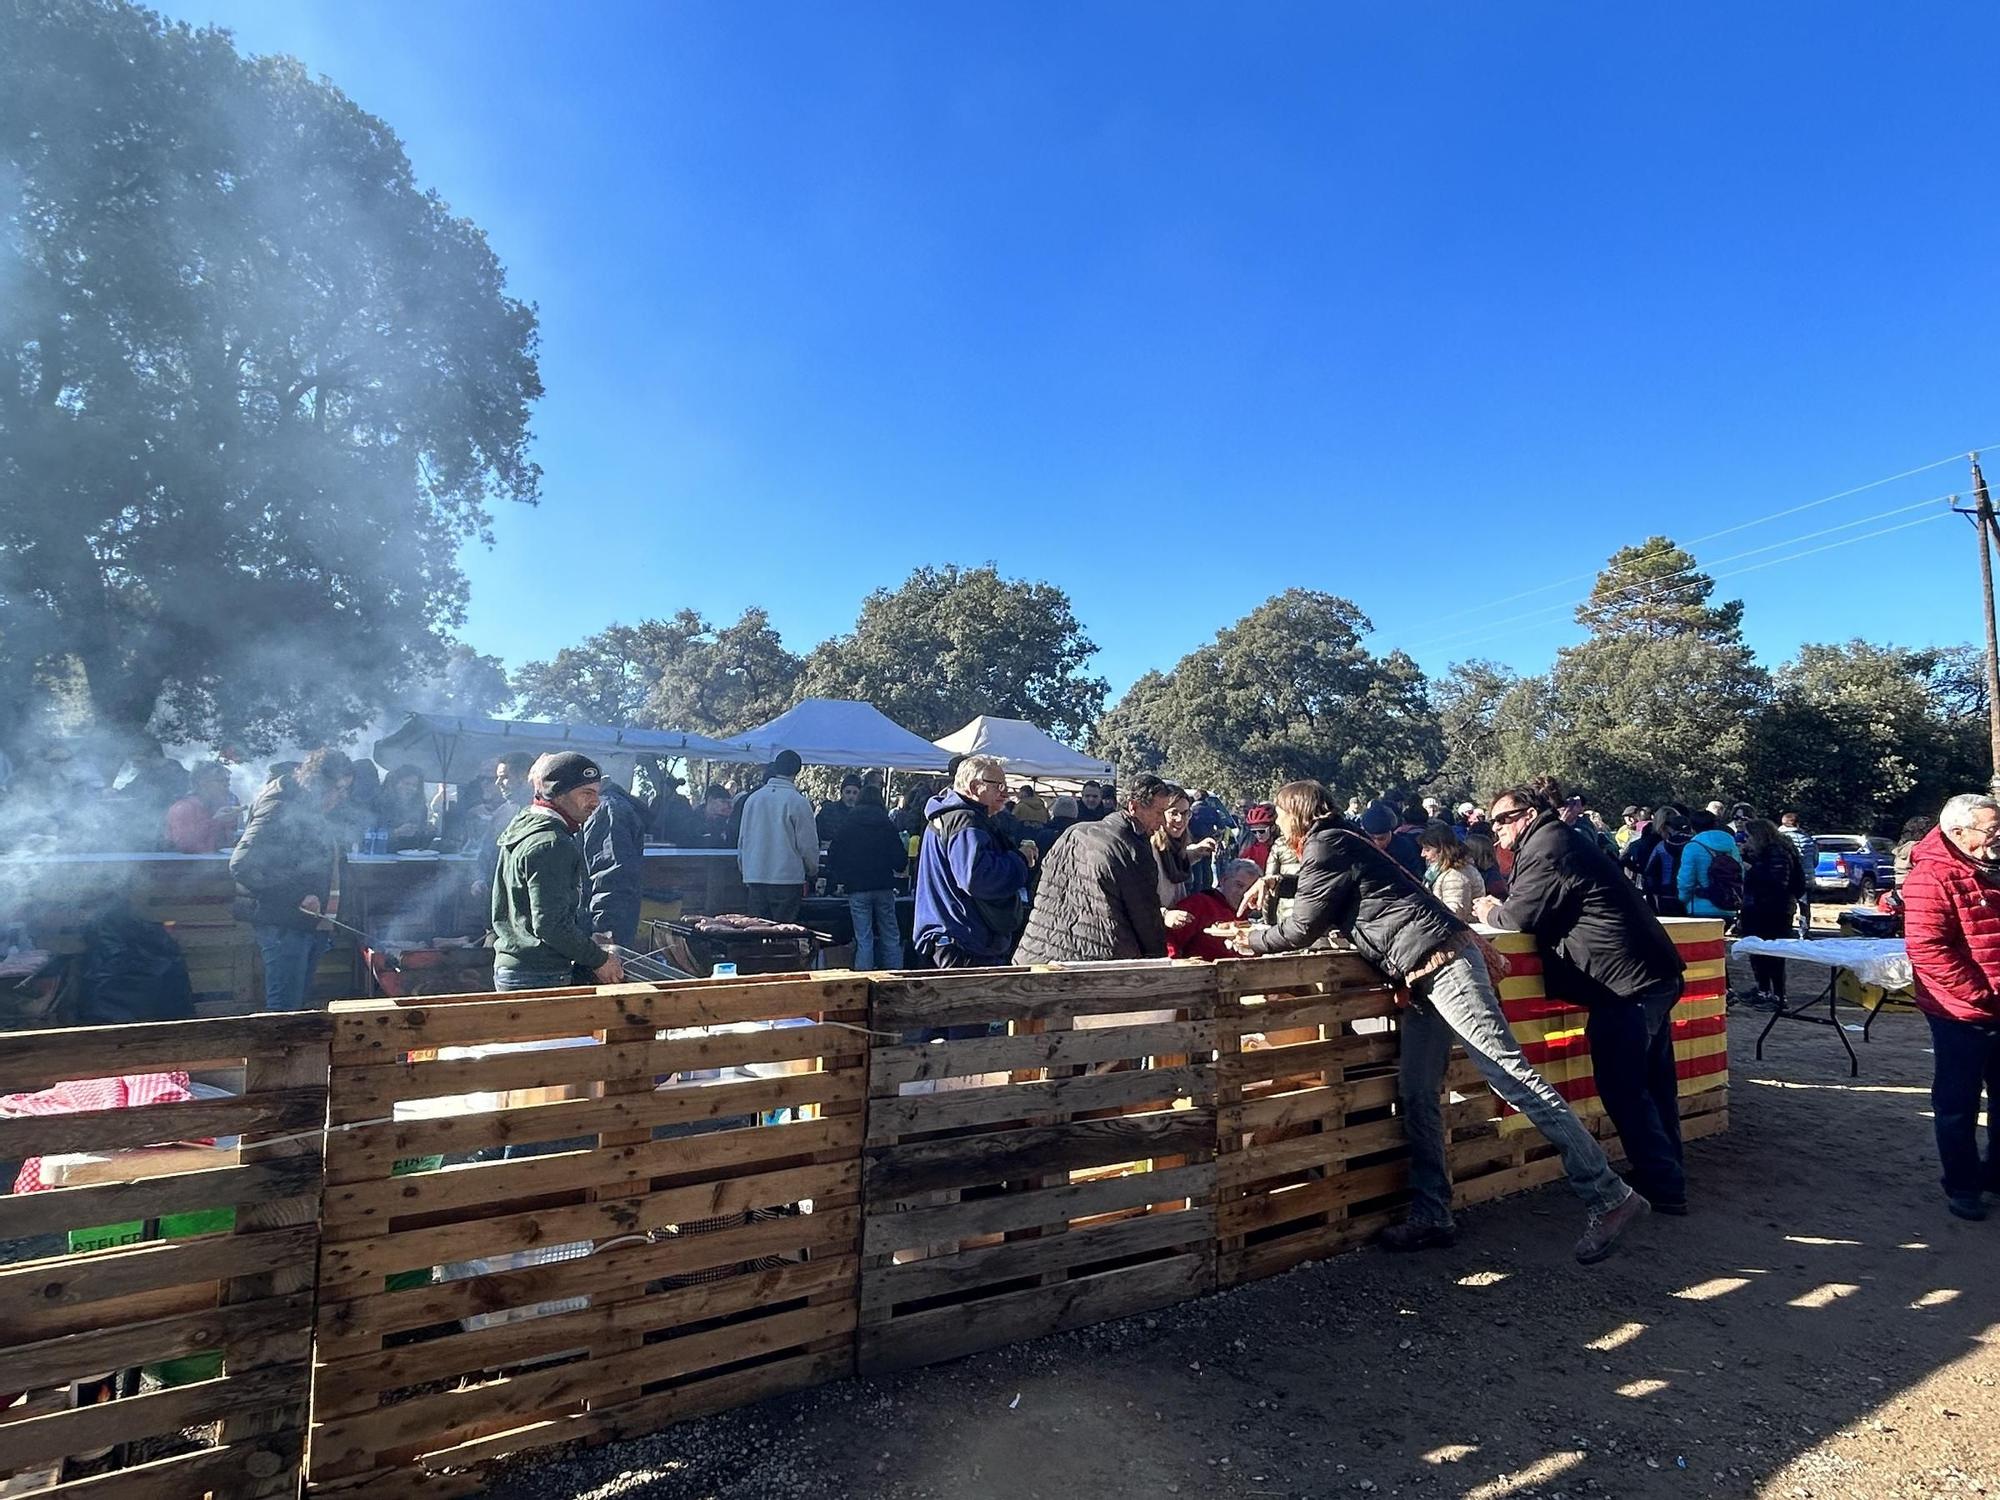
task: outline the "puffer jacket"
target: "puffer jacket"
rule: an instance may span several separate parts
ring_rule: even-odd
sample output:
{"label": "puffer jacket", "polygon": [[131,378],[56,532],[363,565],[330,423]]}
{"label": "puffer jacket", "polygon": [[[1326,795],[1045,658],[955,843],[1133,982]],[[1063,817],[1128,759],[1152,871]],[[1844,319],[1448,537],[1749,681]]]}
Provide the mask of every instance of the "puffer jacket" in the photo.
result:
{"label": "puffer jacket", "polygon": [[1909,878],[1901,885],[1907,951],[1914,971],[1916,1004],[1927,1012],[1958,1021],[2000,1023],[2000,870],[1974,861],[1946,839],[1941,829],[1932,829],[1912,849]]}
{"label": "puffer jacket", "polygon": [[1247,944],[1260,954],[1304,950],[1330,931],[1340,932],[1368,961],[1399,982],[1453,936],[1468,930],[1434,895],[1361,832],[1336,816],[1315,821],[1305,837],[1297,874],[1282,876],[1278,894],[1292,898],[1290,907],[1275,926],[1250,930]]}
{"label": "puffer jacket", "polygon": [[300,902],[310,895],[326,906],[345,841],[345,827],[322,810],[319,793],[302,790],[289,775],[266,782],[255,798],[246,828],[230,856],[229,869],[240,893],[237,916],[256,925],[311,930],[318,925],[318,917],[299,911]]}
{"label": "puffer jacket", "polygon": [[1041,879],[1026,928],[1015,951],[1015,961],[1026,964],[1166,957],[1166,930],[1159,903],[1158,864],[1150,840],[1123,811],[1071,827],[1057,840],[1043,864]]}
{"label": "puffer jacket", "polygon": [[600,803],[579,834],[589,890],[588,906],[591,931],[610,935],[622,947],[634,944],[643,903],[645,837],[650,815],[644,805],[615,782],[602,782]]}
{"label": "puffer jacket", "polygon": [[1548,993],[1585,1006],[1630,999],[1678,980],[1686,964],[1658,919],[1591,833],[1567,827],[1554,812],[1539,814],[1516,848],[1510,895],[1495,915],[1495,925],[1534,934],[1543,957]]}

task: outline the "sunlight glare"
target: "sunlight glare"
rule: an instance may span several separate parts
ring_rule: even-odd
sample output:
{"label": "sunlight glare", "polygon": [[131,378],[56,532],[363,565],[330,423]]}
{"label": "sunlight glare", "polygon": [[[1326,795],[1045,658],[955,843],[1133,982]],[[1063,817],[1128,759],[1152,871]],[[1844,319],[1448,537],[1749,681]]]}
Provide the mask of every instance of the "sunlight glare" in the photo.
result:
{"label": "sunlight glare", "polygon": [[1908,1305],[1911,1308],[1920,1310],[1944,1305],[1958,1298],[1961,1294],[1958,1289],[1940,1288],[1926,1293]]}
{"label": "sunlight glare", "polygon": [[1498,1500],[1547,1483],[1583,1463],[1586,1455],[1580,1451],[1568,1450],[1549,1455],[1510,1475],[1505,1474],[1467,1491],[1463,1500]]}
{"label": "sunlight glare", "polygon": [[1479,1444],[1472,1444],[1453,1443],[1441,1445],[1422,1455],[1422,1461],[1435,1465],[1458,1462],[1478,1451]]}
{"label": "sunlight glare", "polygon": [[1710,1300],[1740,1289],[1750,1284],[1746,1277],[1716,1277],[1693,1285],[1671,1294],[1682,1300],[1699,1301]]}
{"label": "sunlight glare", "polygon": [[1860,1290],[1859,1285],[1843,1283],[1826,1283],[1809,1291],[1790,1301],[1787,1305],[1795,1308],[1814,1309],[1823,1308],[1836,1301],[1852,1295]]}
{"label": "sunlight glare", "polygon": [[1645,1378],[1632,1381],[1616,1388],[1616,1394],[1629,1399],[1638,1399],[1646,1397],[1668,1388],[1671,1382],[1659,1379]]}
{"label": "sunlight glare", "polygon": [[1587,1343],[1584,1347],[1601,1352],[1607,1352],[1633,1340],[1645,1331],[1647,1325],[1635,1322],[1628,1322],[1620,1325],[1604,1335]]}

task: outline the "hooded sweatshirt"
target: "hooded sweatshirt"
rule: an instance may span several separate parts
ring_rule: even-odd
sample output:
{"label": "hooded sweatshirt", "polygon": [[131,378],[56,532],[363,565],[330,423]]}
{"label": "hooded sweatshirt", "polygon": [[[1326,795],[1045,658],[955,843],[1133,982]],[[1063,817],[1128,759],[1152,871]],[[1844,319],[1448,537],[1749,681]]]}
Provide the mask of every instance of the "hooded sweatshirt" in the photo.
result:
{"label": "hooded sweatshirt", "polygon": [[582,851],[574,831],[558,810],[541,804],[532,804],[514,816],[498,840],[500,859],[491,894],[491,924],[495,933],[496,968],[554,971],[571,965],[593,970],[603,964],[606,952],[591,940],[582,916],[585,869]]}
{"label": "hooded sweatshirt", "polygon": [[917,949],[928,954],[946,946],[973,957],[1003,963],[1021,925],[1030,873],[1025,859],[1001,832],[994,829],[984,808],[954,790],[946,790],[926,804],[926,828],[918,855],[913,936]]}

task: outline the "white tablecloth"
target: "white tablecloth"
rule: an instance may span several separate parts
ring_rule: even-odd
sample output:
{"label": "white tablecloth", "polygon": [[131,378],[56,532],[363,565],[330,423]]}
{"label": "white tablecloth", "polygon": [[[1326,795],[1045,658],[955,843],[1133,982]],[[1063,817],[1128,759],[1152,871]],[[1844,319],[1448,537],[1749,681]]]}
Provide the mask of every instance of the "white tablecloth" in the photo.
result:
{"label": "white tablecloth", "polygon": [[1891,990],[1908,989],[1914,977],[1903,939],[1876,939],[1844,938],[1815,940],[1742,938],[1733,942],[1734,953],[1802,960],[1846,969],[1863,982]]}

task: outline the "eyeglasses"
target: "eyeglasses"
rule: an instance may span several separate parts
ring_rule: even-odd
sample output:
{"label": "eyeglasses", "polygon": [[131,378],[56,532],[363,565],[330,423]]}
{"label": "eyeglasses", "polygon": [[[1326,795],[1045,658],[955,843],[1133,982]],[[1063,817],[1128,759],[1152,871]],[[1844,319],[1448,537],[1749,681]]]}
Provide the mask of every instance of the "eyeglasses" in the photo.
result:
{"label": "eyeglasses", "polygon": [[1513,808],[1506,812],[1493,815],[1489,821],[1496,826],[1505,826],[1524,818],[1531,817],[1535,811],[1532,807]]}
{"label": "eyeglasses", "polygon": [[974,785],[1000,788],[1004,789],[1006,784],[1003,780],[987,778],[976,778]]}

